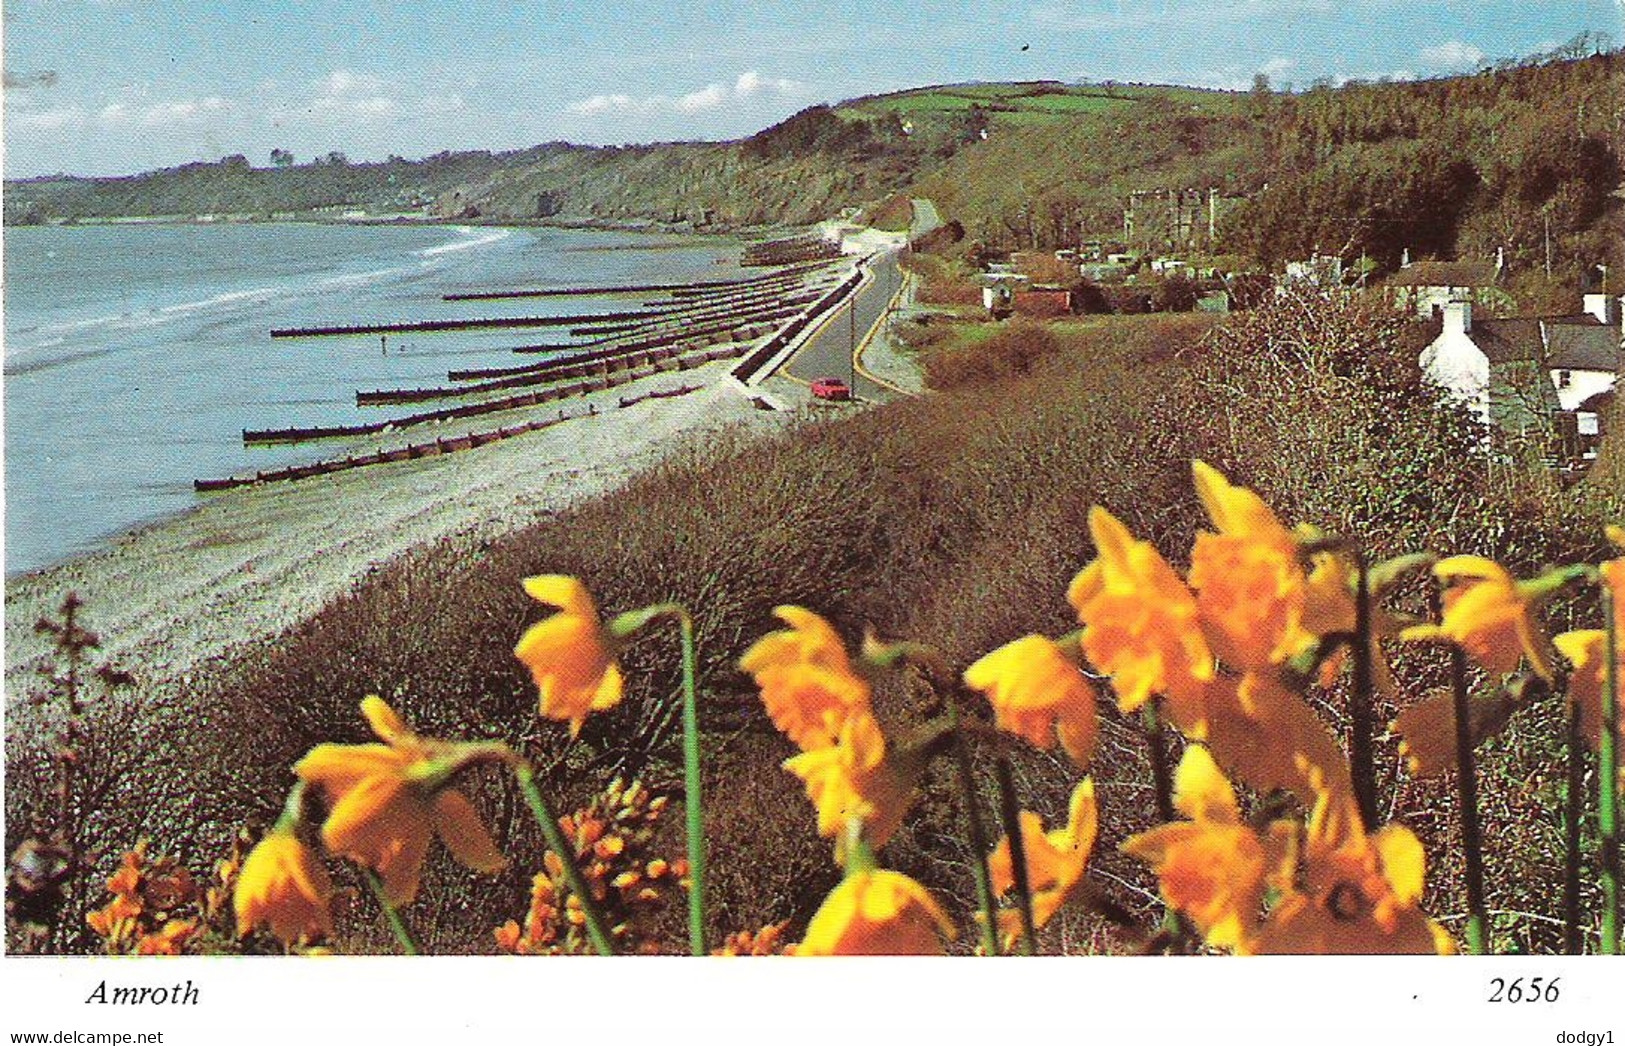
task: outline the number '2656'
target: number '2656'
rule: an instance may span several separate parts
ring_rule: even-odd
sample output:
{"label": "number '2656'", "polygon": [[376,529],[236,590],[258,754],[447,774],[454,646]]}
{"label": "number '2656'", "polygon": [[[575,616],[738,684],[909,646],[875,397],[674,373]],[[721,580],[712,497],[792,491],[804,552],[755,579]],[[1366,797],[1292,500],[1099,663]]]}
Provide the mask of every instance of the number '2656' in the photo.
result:
{"label": "number '2656'", "polygon": [[1487,1001],[1493,1003],[1533,1003],[1537,1002],[1554,1003],[1560,999],[1560,976],[1548,980],[1540,977],[1521,978],[1508,979],[1494,977],[1491,981],[1492,991]]}

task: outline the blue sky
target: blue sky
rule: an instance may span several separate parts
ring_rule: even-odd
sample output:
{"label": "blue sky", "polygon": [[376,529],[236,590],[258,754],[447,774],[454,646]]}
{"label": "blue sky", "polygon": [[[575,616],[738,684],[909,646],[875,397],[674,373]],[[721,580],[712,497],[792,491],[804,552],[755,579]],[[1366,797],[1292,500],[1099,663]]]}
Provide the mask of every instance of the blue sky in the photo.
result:
{"label": "blue sky", "polygon": [[1470,70],[1483,60],[1538,51],[1590,29],[1623,44],[1622,0],[1040,0],[970,4],[919,0],[808,0],[798,3],[667,3],[326,0],[187,2],[176,0],[6,0],[4,7],[4,167],[8,178],[53,173],[118,174],[238,153],[263,166],[273,148],[290,149],[300,161],[338,149],[354,160],[425,156],[444,149],[513,149],[551,140],[611,143],[738,137],[813,103],[938,82],[1040,78],[1164,82],[1244,89],[1256,71],[1266,71],[1277,86],[1332,79],[1422,76]]}

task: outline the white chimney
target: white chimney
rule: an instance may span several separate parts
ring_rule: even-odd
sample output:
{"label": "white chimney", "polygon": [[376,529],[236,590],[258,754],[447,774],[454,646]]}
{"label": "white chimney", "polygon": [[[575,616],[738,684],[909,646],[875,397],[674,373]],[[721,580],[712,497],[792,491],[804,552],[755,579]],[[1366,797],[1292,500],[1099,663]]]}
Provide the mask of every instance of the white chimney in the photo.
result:
{"label": "white chimney", "polygon": [[1465,300],[1447,302],[1443,308],[1443,333],[1447,334],[1464,335],[1472,330],[1472,302]]}
{"label": "white chimney", "polygon": [[1620,300],[1603,293],[1588,293],[1583,296],[1584,312],[1606,326],[1620,323]]}

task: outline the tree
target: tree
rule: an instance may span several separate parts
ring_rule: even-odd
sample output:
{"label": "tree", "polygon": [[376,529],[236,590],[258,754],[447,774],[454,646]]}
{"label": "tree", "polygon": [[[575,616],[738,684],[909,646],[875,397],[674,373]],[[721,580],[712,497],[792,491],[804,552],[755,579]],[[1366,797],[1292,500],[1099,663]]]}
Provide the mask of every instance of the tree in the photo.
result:
{"label": "tree", "polygon": [[1200,296],[1199,289],[1194,281],[1179,273],[1171,273],[1165,277],[1153,291],[1152,306],[1156,311],[1189,311],[1194,308]]}
{"label": "tree", "polygon": [[270,161],[272,166],[278,168],[284,168],[291,167],[294,163],[294,156],[289,150],[278,148],[272,148],[270,155]]}
{"label": "tree", "polygon": [[1261,71],[1255,73],[1248,99],[1247,111],[1254,121],[1263,121],[1269,118],[1274,109],[1274,94],[1268,75]]}

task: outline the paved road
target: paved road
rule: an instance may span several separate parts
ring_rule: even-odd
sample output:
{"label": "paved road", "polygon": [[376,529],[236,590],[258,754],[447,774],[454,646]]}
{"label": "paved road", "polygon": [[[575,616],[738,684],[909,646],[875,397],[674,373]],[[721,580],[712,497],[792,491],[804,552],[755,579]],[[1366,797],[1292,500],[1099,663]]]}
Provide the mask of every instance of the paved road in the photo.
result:
{"label": "paved road", "polygon": [[896,394],[854,371],[853,350],[884,317],[887,305],[900,286],[902,276],[894,250],[876,255],[871,267],[872,279],[857,291],[855,303],[851,297],[821,320],[815,332],[779,372],[807,383],[822,377],[836,377],[849,383],[858,399],[888,399]]}

